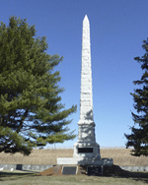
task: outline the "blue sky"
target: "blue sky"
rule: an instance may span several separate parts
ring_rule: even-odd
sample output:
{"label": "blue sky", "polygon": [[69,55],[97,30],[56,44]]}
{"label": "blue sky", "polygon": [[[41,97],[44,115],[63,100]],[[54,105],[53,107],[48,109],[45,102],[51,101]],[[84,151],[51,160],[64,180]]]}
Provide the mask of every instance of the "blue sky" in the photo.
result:
{"label": "blue sky", "polygon": [[[64,61],[55,69],[60,71],[61,78],[60,87],[66,88],[62,96],[62,103],[64,103],[67,109],[73,105],[77,104],[78,108],[77,113],[71,115],[68,119],[74,119],[69,127],[72,130],[76,129],[75,133],[78,133],[79,110],[80,92],[81,53],[82,37],[82,23],[85,15],[87,14],[90,22],[91,48],[93,87],[94,120],[96,124],[96,139],[100,146],[101,147],[125,147],[126,140],[124,137],[124,133],[130,133],[129,127],[134,125],[131,115],[131,111],[134,111],[133,104],[133,99],[130,94],[136,86],[133,85],[133,80],[137,80],[141,77],[142,73],[140,66],[133,58],[137,56],[141,56],[145,53],[142,47],[142,41],[148,37],[148,0],[31,0],[0,0],[0,21],[8,24],[10,16],[16,16],[23,19],[27,18],[28,25],[34,25],[37,31],[36,36],[46,36],[49,48],[48,51],[49,54],[59,54],[60,56],[64,56]],[[73,147],[73,145],[77,140],[77,138],[72,141],[68,141],[61,145],[56,145],[62,147]]]}

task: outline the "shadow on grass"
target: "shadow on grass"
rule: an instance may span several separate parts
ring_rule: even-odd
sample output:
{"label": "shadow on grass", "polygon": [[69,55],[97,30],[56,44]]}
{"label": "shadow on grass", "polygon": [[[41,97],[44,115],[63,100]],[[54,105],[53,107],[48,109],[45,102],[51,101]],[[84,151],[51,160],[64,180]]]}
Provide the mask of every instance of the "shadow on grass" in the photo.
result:
{"label": "shadow on grass", "polygon": [[148,183],[148,172],[134,172],[128,171],[121,169],[119,166],[115,165],[111,165],[113,166],[104,166],[103,171],[103,176],[111,176],[117,178],[131,178],[136,181],[141,181],[147,183]]}
{"label": "shadow on grass", "polygon": [[[0,172],[0,178],[5,177],[10,177],[15,176],[13,177],[17,176],[20,177],[18,176],[22,177],[20,176],[30,175],[30,176],[35,174],[35,172],[33,173],[28,173],[14,172]],[[0,180],[1,182],[1,178]]]}
{"label": "shadow on grass", "polygon": [[26,179],[26,178],[35,176],[37,174],[35,173],[26,173],[28,172],[24,173],[20,171],[21,172],[0,172],[0,185],[1,183],[1,182],[8,181],[13,181],[20,180],[24,178]]}

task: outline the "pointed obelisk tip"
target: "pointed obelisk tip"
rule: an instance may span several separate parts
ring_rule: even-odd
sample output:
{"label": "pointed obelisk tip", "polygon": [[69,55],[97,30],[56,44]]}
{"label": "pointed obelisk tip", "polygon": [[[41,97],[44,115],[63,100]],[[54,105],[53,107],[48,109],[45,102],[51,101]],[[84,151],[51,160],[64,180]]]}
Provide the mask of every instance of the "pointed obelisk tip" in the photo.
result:
{"label": "pointed obelisk tip", "polygon": [[89,16],[85,15],[84,20],[85,21],[89,22],[88,17]]}

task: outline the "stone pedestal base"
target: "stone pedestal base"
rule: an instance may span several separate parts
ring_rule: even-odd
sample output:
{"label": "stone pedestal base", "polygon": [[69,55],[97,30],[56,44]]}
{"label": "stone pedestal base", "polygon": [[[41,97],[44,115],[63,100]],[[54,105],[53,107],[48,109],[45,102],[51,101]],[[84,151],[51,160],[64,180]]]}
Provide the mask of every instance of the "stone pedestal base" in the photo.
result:
{"label": "stone pedestal base", "polygon": [[94,160],[94,161],[90,159],[84,158],[80,158],[80,157],[78,158],[74,157],[72,158],[57,158],[57,164],[60,165],[92,165],[105,166],[109,166],[113,165],[113,159],[109,158],[102,159],[98,160]]}
{"label": "stone pedestal base", "polygon": [[87,142],[85,143],[78,142],[74,144],[74,152],[73,157],[76,158],[85,158],[85,159],[93,161],[94,160],[100,160],[101,156],[100,155],[100,148],[99,144],[95,143],[88,142],[87,144]]}
{"label": "stone pedestal base", "polygon": [[99,144],[90,142],[82,143],[83,142],[78,142],[74,144],[74,151],[73,158],[57,158],[57,164],[60,165],[92,165],[105,166],[109,166],[113,165],[113,159],[109,158],[105,158],[101,159],[100,152],[100,148]]}

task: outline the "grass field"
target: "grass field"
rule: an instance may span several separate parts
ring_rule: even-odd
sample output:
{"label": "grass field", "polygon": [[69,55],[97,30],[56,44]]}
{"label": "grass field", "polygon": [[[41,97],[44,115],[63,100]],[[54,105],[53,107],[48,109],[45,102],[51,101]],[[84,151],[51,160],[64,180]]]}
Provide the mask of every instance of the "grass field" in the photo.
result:
{"label": "grass field", "polygon": [[[73,153],[73,149],[44,149],[40,150],[35,148],[29,156],[24,156],[21,154],[17,153],[13,155],[10,154],[0,153],[0,164],[37,164],[52,165],[56,164],[56,161],[57,157],[72,157]],[[101,157],[104,158],[113,158],[114,163],[115,165],[130,166],[148,166],[148,157],[140,156],[142,157],[134,157],[130,155],[130,149],[116,148],[103,148],[105,149],[101,149]]]}
{"label": "grass field", "polygon": [[145,185],[148,183],[148,179],[140,178],[128,178],[110,177],[106,177],[90,176],[82,175],[58,176],[38,176],[34,174],[30,174],[24,173],[25,174],[15,172],[11,173],[0,172],[0,185],[88,185],[128,185]]}

